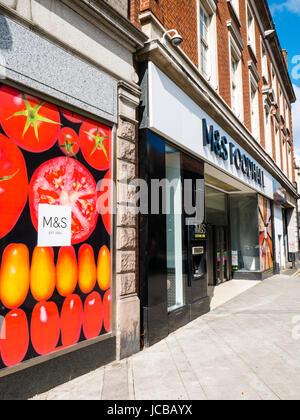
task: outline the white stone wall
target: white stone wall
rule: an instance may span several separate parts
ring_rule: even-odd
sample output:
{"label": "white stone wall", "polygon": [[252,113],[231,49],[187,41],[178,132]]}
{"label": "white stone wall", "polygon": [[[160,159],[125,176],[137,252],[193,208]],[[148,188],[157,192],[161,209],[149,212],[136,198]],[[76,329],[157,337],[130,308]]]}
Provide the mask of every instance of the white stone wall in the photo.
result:
{"label": "white stone wall", "polygon": [[[130,81],[136,80],[136,74],[133,67],[133,55],[131,50],[124,48],[124,43],[121,45],[116,36],[114,38],[110,37],[109,29],[99,23],[98,28],[94,19],[87,13],[80,15],[72,1],[54,0],[0,0],[0,4],[13,9],[17,14],[25,19],[33,25],[61,43],[92,61],[101,68],[106,70],[117,78],[124,79]],[[95,5],[100,4],[98,0],[94,0]],[[70,7],[69,5],[63,3],[70,3]]]}
{"label": "white stone wall", "polygon": [[103,0],[105,1],[113,7],[120,13],[125,17],[128,17],[128,0]]}

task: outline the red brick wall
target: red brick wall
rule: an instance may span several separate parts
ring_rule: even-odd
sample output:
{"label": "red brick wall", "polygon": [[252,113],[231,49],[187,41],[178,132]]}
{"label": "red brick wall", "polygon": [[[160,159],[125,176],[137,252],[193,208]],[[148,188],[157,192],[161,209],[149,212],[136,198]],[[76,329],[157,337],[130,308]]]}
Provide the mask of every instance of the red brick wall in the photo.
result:
{"label": "red brick wall", "polygon": [[140,23],[138,20],[138,14],[147,11],[151,11],[160,22],[167,30],[176,29],[183,38],[182,49],[196,66],[198,66],[198,42],[197,19],[197,0],[131,0],[130,9],[130,13],[131,21],[140,27]]}
{"label": "red brick wall", "polygon": [[[166,30],[173,29],[177,29],[184,41],[181,45],[182,49],[196,66],[198,66],[198,41],[197,0],[130,0],[130,15],[131,21],[139,27],[141,26],[138,17],[140,13],[147,11],[151,11],[165,28]],[[230,59],[229,32],[227,25],[227,19],[236,20],[226,0],[219,0],[217,7],[216,18],[217,33],[218,63],[219,93],[228,105],[231,106]],[[247,20],[247,2],[244,0],[239,0],[239,19],[241,23],[240,33],[245,47],[242,53],[242,80],[243,92],[244,124],[251,132],[251,110],[250,87],[250,77],[248,63],[253,58],[248,47]],[[258,85],[260,138],[260,144],[266,148],[264,113],[264,98],[262,92],[263,87],[262,70],[261,36],[260,28],[256,19],[255,21],[256,57],[257,61],[256,66],[261,79]],[[271,117],[271,129],[272,150],[268,151],[273,160],[276,161],[276,155],[274,117]],[[282,124],[280,124],[280,169],[283,170],[283,160],[287,154],[283,152],[282,144],[281,133]],[[268,59],[269,84],[272,85],[271,70],[271,59],[267,51]],[[290,119],[291,140],[293,139],[292,132],[292,119],[289,111],[289,115],[285,115],[285,120]],[[279,96],[278,77],[277,80],[277,95],[279,103]],[[286,51],[283,51],[284,57],[287,64],[287,58]],[[294,169],[293,171],[293,181],[294,179]]]}
{"label": "red brick wall", "polygon": [[218,55],[218,62],[219,84],[219,93],[222,98],[226,101],[229,106],[231,106],[231,97],[230,74],[230,62],[229,39],[229,35],[226,21],[230,18],[227,2],[226,0],[220,0],[218,4],[217,14],[216,18],[217,24],[217,33]]}

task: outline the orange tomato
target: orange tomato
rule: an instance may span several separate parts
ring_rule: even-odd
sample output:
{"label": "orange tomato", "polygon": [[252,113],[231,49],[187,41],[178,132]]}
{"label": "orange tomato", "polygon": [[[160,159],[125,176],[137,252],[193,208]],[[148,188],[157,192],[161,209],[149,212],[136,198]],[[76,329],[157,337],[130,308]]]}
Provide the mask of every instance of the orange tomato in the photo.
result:
{"label": "orange tomato", "polygon": [[29,289],[30,279],[29,252],[27,247],[23,244],[11,244],[5,248],[3,254],[0,275],[0,297],[4,306],[10,309],[15,309],[20,307],[24,302],[27,296]]}
{"label": "orange tomato", "polygon": [[46,301],[50,299],[54,292],[55,288],[55,283],[56,273],[54,261],[54,253],[52,248],[44,247],[36,247],[33,253],[30,276],[30,284],[31,292],[33,296],[36,301]]}
{"label": "orange tomato", "polygon": [[81,291],[86,294],[90,293],[94,288],[96,283],[97,273],[93,248],[89,244],[84,244],[79,248],[78,261],[78,270],[79,272],[78,277],[78,281]]}
{"label": "orange tomato", "polygon": [[99,252],[97,268],[97,278],[98,284],[101,290],[106,291],[110,286],[110,252],[107,246],[103,246],[100,250]]}
{"label": "orange tomato", "polygon": [[76,254],[74,249],[71,245],[70,247],[62,247],[59,251],[57,264],[56,271],[56,286],[57,290],[61,296],[66,297],[73,294],[77,284],[78,272],[77,261]]}

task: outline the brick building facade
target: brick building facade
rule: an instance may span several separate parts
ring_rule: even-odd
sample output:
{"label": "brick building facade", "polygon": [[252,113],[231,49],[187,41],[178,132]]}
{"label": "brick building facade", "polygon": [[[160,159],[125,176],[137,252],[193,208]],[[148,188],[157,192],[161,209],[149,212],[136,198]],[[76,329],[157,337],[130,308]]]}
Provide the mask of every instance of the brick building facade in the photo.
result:
{"label": "brick building facade", "polygon": [[[295,186],[293,139],[291,108],[296,99],[287,68],[287,51],[281,49],[273,21],[266,1],[247,0],[131,0],[130,5],[130,18],[149,38],[144,47],[137,52],[142,98],[140,117],[139,156],[140,176],[148,182],[159,174],[163,177],[184,182],[187,177],[204,179],[204,187],[195,187],[194,195],[202,193],[203,216],[198,226],[187,227],[187,215],[184,210],[182,220],[176,214],[142,217],[140,221],[140,282],[142,313],[142,329],[146,344],[151,344],[179,326],[209,310],[207,284],[213,287],[232,278],[262,279],[284,268],[296,258],[298,253],[298,229],[296,213],[297,192]],[[174,209],[181,206],[180,196],[173,195]],[[199,240],[199,231],[205,231],[204,241]],[[157,260],[157,254],[166,256],[165,260]],[[180,46],[175,42],[178,35],[182,38]],[[154,233],[157,225],[161,233]],[[146,169],[143,160],[149,164]]]}

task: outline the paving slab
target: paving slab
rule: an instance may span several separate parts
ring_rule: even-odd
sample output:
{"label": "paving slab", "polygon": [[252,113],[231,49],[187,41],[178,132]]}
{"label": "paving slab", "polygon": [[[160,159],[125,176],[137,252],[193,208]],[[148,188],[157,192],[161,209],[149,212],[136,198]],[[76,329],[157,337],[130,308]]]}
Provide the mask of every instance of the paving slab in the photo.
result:
{"label": "paving slab", "polygon": [[[34,398],[52,400],[56,399],[149,400],[217,400],[253,400],[300,399],[300,279],[292,276],[278,275],[249,287],[233,285],[226,291],[223,305],[216,304],[214,310],[173,333],[159,343],[127,359],[112,363],[93,372],[69,382]],[[237,296],[230,294],[234,288]],[[243,287],[247,289],[241,293]]]}

